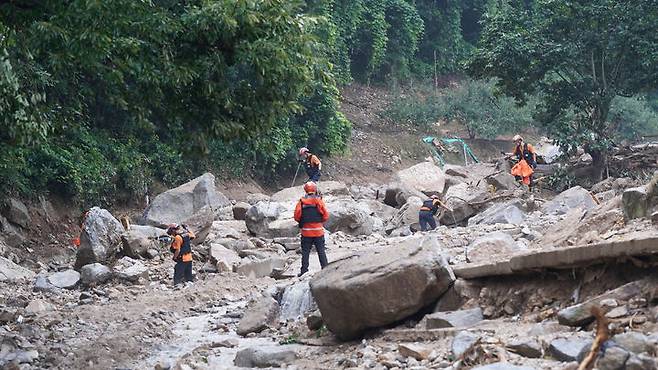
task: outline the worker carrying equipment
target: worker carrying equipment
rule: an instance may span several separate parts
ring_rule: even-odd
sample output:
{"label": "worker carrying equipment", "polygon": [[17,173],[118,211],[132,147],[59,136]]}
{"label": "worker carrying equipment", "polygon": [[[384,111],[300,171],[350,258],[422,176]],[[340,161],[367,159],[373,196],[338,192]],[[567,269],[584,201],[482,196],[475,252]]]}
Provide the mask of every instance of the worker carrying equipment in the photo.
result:
{"label": "worker carrying equipment", "polygon": [[321,176],[321,170],[322,164],[318,157],[310,152],[308,148],[304,147],[299,149],[299,155],[302,159],[304,163],[306,172],[308,176],[308,181],[318,182]]}
{"label": "worker carrying equipment", "polygon": [[195,239],[194,233],[188,229],[186,225],[171,224],[167,229],[167,234],[173,238],[170,248],[170,251],[174,254],[172,259],[176,262],[174,269],[174,286],[184,281],[189,282],[193,281],[192,258],[191,240]]}
{"label": "worker carrying equipment", "polygon": [[511,174],[515,176],[517,180],[521,180],[523,184],[528,185],[531,190],[533,185],[532,176],[534,174],[534,170],[537,166],[537,157],[536,152],[533,146],[524,142],[524,138],[519,135],[515,135],[513,139],[515,147],[512,153],[508,158],[515,157],[518,162],[511,168]]}
{"label": "worker carrying equipment", "polygon": [[434,217],[438,212],[439,207],[450,210],[440,199],[437,195],[432,195],[430,198],[424,201],[419,211],[419,223],[422,231],[433,230],[436,228],[436,222]]}
{"label": "worker carrying equipment", "polygon": [[305,196],[298,201],[294,212],[294,219],[298,222],[301,230],[302,266],[298,277],[308,272],[310,252],[312,247],[315,246],[321,267],[324,268],[328,263],[325,250],[324,223],[329,219],[329,213],[323,200],[317,191],[317,185],[313,182],[307,182],[304,186]]}

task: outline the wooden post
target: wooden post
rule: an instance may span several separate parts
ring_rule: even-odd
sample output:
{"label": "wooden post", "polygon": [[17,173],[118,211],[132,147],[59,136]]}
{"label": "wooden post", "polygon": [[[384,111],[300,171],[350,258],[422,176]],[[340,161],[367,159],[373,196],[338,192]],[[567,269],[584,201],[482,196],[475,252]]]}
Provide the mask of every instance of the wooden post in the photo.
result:
{"label": "wooden post", "polygon": [[434,50],[434,86],[435,90],[438,90],[438,81],[437,64],[437,53],[435,48]]}

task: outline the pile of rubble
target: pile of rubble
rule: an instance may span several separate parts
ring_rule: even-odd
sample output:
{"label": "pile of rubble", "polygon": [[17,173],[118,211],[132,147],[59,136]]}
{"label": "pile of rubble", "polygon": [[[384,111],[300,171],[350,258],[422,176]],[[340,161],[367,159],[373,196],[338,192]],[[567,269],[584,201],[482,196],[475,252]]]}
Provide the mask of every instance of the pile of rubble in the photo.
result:
{"label": "pile of rubble", "polygon": [[[338,368],[551,369],[577,366],[589,352],[593,338],[592,306],[603,310],[612,335],[596,358],[598,369],[657,369],[658,322],[658,228],[658,173],[648,185],[639,187],[629,179],[609,179],[587,190],[578,186],[556,195],[529,192],[517,184],[511,176],[492,165],[449,166],[443,171],[427,161],[395,174],[390,184],[351,185],[333,181],[320,182],[320,188],[331,216],[326,225],[329,266],[322,270],[312,257],[310,274],[295,277],[300,267],[298,225],[292,218],[295,204],[304,193],[301,187],[284,189],[272,195],[254,194],[232,201],[216,190],[214,177],[209,173],[157,196],[136,223],[120,222],[109,211],[95,207],[87,214],[75,258],[69,265],[44,266],[38,273],[0,256],[2,343],[0,364],[22,368],[59,367],[199,368],[256,367]],[[172,265],[168,248],[156,239],[170,223],[186,223],[197,235],[194,248],[197,283],[171,288]],[[437,230],[418,233],[418,210],[423,199],[439,193],[452,210],[442,212]],[[131,339],[122,345],[130,357],[102,356],[106,336],[117,339],[126,321],[134,325]],[[7,218],[19,223],[30,213],[17,205]],[[115,317],[111,311],[125,308],[125,312]],[[47,329],[35,334],[35,324]],[[100,348],[91,355],[88,346]]]}

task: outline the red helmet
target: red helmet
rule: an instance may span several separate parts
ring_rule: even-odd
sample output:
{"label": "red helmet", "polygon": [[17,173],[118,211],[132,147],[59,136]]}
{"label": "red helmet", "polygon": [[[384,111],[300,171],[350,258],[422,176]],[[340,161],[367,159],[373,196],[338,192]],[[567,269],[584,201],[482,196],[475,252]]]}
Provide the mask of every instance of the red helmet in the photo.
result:
{"label": "red helmet", "polygon": [[303,189],[304,187],[304,191],[308,194],[317,192],[317,186],[315,182],[310,181],[306,183],[305,182]]}
{"label": "red helmet", "polygon": [[305,147],[303,147],[299,149],[299,154],[300,156],[310,151],[309,150],[309,149]]}

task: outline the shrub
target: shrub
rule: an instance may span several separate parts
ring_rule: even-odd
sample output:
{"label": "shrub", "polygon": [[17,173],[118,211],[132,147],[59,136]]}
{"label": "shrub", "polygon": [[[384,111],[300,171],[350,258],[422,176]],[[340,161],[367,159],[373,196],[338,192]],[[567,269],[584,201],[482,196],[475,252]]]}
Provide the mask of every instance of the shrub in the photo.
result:
{"label": "shrub", "polygon": [[390,107],[387,112],[388,116],[397,121],[423,125],[431,124],[440,120],[451,121],[456,121],[464,125],[468,132],[470,138],[480,137],[487,138],[493,138],[498,135],[507,133],[527,127],[533,123],[532,116],[533,104],[518,106],[511,97],[499,97],[494,94],[494,81],[482,81],[464,80],[457,86],[435,91],[426,89],[420,92],[420,98],[416,95],[400,99]]}

